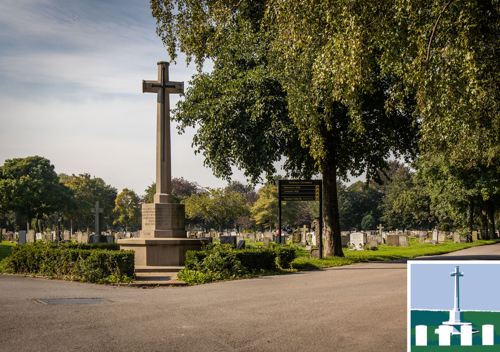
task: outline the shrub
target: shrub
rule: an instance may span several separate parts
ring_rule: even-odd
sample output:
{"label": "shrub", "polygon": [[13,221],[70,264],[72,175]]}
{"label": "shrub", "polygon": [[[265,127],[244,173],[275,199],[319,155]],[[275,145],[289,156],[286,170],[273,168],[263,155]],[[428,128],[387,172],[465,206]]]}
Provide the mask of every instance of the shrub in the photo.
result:
{"label": "shrub", "polygon": [[[13,247],[11,256],[6,258],[3,267],[6,272],[33,274],[91,282],[129,282],[134,274],[134,251],[128,251],[100,249],[111,246],[106,244],[87,245],[58,245],[51,243],[38,242],[20,245]],[[80,246],[84,248],[96,248],[92,250],[80,248]]]}
{"label": "shrub", "polygon": [[262,249],[248,249],[238,250],[229,245],[225,245],[211,244],[201,251],[188,251],[186,254],[186,260],[185,269],[179,271],[177,277],[181,280],[191,284],[225,280],[233,278],[248,276],[251,273],[259,272],[263,270],[268,271],[275,271],[279,268],[291,268],[291,262],[295,259],[297,248],[289,246],[272,246]]}

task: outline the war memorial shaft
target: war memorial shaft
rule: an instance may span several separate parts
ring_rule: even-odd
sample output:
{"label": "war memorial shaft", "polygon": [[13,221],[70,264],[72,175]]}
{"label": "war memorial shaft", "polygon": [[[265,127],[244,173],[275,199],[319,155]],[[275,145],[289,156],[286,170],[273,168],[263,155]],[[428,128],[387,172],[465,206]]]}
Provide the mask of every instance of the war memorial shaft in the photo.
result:
{"label": "war memorial shaft", "polygon": [[187,239],[185,227],[185,209],[183,204],[176,204],[172,195],[171,178],[170,114],[169,101],[169,94],[184,92],[184,82],[170,82],[168,75],[169,63],[162,61],[158,63],[158,81],[142,81],[142,92],[157,93],[156,174],[156,192],[153,203],[142,204],[142,228],[139,238],[119,240],[121,249],[135,250],[135,268],[156,268],[168,266],[173,267],[183,266],[185,261],[185,254],[187,250],[199,250],[204,242],[197,239]]}

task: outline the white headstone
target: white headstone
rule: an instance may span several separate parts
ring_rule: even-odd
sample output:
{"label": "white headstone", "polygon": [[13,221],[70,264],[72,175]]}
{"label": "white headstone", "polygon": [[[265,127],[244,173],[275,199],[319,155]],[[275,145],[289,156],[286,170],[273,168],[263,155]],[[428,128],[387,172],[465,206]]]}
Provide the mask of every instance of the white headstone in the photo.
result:
{"label": "white headstone", "polygon": [[366,242],[365,241],[365,235],[362,233],[360,232],[350,233],[350,244],[352,244],[356,250],[363,250],[363,248]]}

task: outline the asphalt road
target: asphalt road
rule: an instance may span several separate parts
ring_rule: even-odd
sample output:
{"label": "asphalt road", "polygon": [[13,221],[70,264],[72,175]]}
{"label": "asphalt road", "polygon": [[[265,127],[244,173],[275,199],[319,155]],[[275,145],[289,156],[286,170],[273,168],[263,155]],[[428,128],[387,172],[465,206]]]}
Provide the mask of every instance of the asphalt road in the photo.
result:
{"label": "asphalt road", "polygon": [[[6,275],[0,275],[0,351],[372,351],[406,351],[407,294],[406,261],[361,264],[294,274],[187,287],[168,287],[148,289],[108,286]],[[500,244],[477,247],[432,259],[500,259]],[[45,305],[37,299],[100,298],[109,302],[100,304],[75,304]]]}

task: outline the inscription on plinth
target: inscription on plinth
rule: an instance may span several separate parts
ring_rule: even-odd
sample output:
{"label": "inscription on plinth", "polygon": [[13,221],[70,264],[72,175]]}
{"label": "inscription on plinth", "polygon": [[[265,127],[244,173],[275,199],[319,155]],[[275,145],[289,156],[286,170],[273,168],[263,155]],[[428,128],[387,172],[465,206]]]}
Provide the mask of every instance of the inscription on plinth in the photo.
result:
{"label": "inscription on plinth", "polygon": [[187,237],[184,224],[185,214],[185,209],[183,204],[165,203],[161,204],[155,203],[150,204],[143,204],[142,209],[142,226],[141,237],[150,238],[185,238]]}

